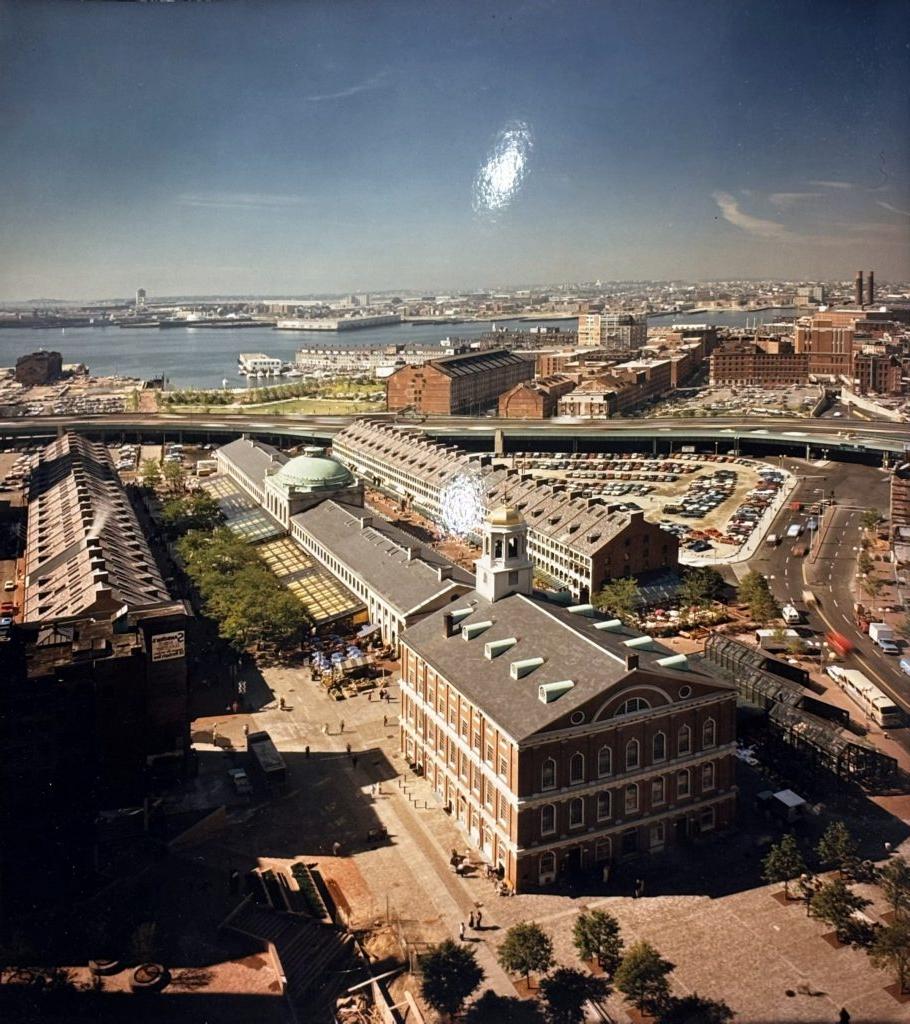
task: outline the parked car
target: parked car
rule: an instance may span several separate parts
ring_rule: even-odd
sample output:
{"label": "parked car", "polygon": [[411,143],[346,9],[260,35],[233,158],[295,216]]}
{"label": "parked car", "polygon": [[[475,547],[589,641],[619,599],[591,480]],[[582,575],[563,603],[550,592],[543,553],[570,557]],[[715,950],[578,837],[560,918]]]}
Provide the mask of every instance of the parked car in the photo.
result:
{"label": "parked car", "polygon": [[237,793],[243,795],[250,795],[253,791],[252,785],[246,772],[243,768],[232,768],[227,772]]}

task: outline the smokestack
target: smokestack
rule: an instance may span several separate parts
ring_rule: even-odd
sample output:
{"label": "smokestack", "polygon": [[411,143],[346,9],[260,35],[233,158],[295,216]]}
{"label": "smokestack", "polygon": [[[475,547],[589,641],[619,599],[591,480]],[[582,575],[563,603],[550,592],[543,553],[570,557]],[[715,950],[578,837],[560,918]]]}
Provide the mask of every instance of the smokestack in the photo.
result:
{"label": "smokestack", "polygon": [[626,667],[627,671],[633,671],[639,668],[639,657],[638,653],[627,652],[625,656]]}
{"label": "smokestack", "polygon": [[856,271],[855,280],[855,305],[862,308],[864,301],[863,271]]}
{"label": "smokestack", "polygon": [[874,302],[874,271],[869,269],[867,283],[867,303],[871,306]]}

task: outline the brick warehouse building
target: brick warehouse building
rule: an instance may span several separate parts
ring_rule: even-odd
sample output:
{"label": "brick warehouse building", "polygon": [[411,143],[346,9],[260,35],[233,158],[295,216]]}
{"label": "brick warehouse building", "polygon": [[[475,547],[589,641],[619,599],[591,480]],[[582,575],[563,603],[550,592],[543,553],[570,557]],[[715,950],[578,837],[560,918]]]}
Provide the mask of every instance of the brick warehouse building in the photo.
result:
{"label": "brick warehouse building", "polygon": [[558,879],[675,846],[731,826],[734,818],[735,690],[715,677],[705,664],[677,654],[609,619],[599,619],[590,605],[563,607],[532,592],[533,563],[527,556],[527,528],[517,510],[503,505],[487,517],[474,590],[402,633],[400,744],[409,762],[421,769],[470,842],[517,892],[545,887]]}
{"label": "brick warehouse building", "polygon": [[410,409],[425,415],[455,415],[480,413],[496,406],[499,396],[517,384],[534,377],[534,362],[502,349],[459,354],[432,360],[422,365],[406,365],[395,371],[387,380],[387,408],[391,411]]}
{"label": "brick warehouse building", "polygon": [[[29,481],[24,615],[0,650],[0,825],[5,840],[0,846],[0,902],[5,906],[43,891],[50,895],[90,875],[102,809],[140,807],[157,779],[166,782],[183,774],[190,751],[186,655],[187,608],[170,596],[104,445],[69,433],[46,446]],[[33,883],[20,893],[12,883],[25,863]]]}
{"label": "brick warehouse building", "polygon": [[498,408],[498,415],[503,418],[542,419],[549,418],[556,414],[559,398],[576,388],[574,379],[563,374],[556,374],[551,376],[522,382],[517,384],[499,397]]}

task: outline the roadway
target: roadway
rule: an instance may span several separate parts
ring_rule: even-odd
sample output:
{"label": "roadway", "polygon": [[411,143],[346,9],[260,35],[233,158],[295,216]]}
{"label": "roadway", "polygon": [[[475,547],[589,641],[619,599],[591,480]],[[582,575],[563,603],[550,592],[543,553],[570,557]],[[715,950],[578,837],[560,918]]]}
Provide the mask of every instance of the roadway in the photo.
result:
{"label": "roadway", "polygon": [[[763,544],[748,565],[767,575],[773,594],[780,604],[790,603],[807,612],[807,625],[820,635],[834,629],[857,645],[847,662],[861,670],[906,711],[910,712],[910,680],[898,668],[899,657],[885,656],[855,624],[853,618],[854,593],[853,585],[860,546],[862,512],[869,508],[888,509],[888,474],[872,466],[845,465],[834,462],[813,465],[802,462],[790,464],[785,460],[784,465],[801,479],[790,500],[809,504],[833,493],[837,503],[814,538],[804,532],[800,541],[813,544],[810,554],[803,557],[792,555],[793,540],[785,537],[776,548]],[[792,523],[799,522],[805,527],[809,514],[793,512],[788,505],[778,514],[768,531],[782,536]],[[818,600],[818,608],[807,608],[801,596],[804,589],[812,590]],[[910,749],[910,735],[900,741]]]}
{"label": "roadway", "polygon": [[[537,439],[543,444],[561,443],[565,447],[612,440],[641,442],[661,451],[680,443],[712,444],[720,450],[748,447],[750,451],[765,446],[770,450],[787,450],[810,456],[832,451],[848,454],[889,455],[902,454],[910,445],[910,424],[855,419],[749,418],[682,418],[590,420],[503,420],[492,417],[434,417],[423,420],[399,418],[389,414],[375,414],[380,418],[435,436],[476,440],[491,447],[498,431],[509,448],[516,448],[516,442]],[[244,432],[262,436],[312,438],[326,441],[360,416],[280,416],[227,414],[127,413],[95,416],[24,417],[0,420],[0,436],[48,436],[67,429],[105,436],[136,434],[174,437],[182,433],[214,438]]]}

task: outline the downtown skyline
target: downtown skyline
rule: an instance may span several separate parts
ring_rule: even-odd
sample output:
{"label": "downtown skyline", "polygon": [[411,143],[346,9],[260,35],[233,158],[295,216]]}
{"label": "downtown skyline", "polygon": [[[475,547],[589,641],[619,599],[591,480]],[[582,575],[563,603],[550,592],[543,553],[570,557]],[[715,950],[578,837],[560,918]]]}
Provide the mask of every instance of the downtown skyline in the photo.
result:
{"label": "downtown skyline", "polygon": [[157,295],[299,295],[363,290],[480,288],[492,281],[779,279],[849,279],[854,267],[874,265],[880,280],[910,278],[910,144],[906,56],[910,35],[901,3],[620,3],[386,4],[30,4],[0,3],[0,100],[5,188],[0,196],[0,296],[88,298],[129,294],[140,284]]}

